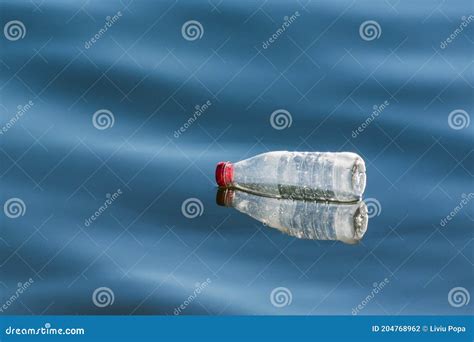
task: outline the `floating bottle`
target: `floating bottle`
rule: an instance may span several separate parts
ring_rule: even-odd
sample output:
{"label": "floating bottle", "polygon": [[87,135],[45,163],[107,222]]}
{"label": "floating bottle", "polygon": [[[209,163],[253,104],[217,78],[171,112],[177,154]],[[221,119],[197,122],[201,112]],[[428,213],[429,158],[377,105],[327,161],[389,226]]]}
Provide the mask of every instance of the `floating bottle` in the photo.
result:
{"label": "floating bottle", "polygon": [[216,181],[219,186],[235,188],[258,194],[281,198],[312,199],[346,202],[352,202],[360,199],[364,191],[366,183],[366,170],[364,161],[359,155],[349,152],[340,152],[336,153],[326,152],[298,152],[276,151],[261,154],[235,163],[227,162],[221,162],[217,164],[216,173]]}
{"label": "floating bottle", "polygon": [[275,228],[288,235],[302,239],[323,240],[338,240],[348,244],[354,244],[361,240],[367,230],[368,222],[368,213],[366,204],[362,201],[354,203],[342,203],[284,199],[260,196],[235,189],[226,189],[220,188],[215,199],[219,205],[232,207],[270,227]]}

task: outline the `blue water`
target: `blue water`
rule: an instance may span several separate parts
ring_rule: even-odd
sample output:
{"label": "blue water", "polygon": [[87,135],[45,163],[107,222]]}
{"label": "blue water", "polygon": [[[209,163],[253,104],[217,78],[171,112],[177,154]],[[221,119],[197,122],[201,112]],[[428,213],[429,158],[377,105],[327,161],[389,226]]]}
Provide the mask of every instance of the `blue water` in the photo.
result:
{"label": "blue water", "polygon": [[[21,39],[11,41],[0,35],[1,104],[0,108],[3,128],[14,117],[19,105],[34,104],[0,136],[1,204],[14,197],[24,201],[24,215],[13,219],[1,212],[0,282],[2,314],[172,314],[183,304],[182,314],[217,315],[242,314],[351,314],[361,304],[360,314],[439,314],[458,315],[472,313],[472,301],[458,307],[449,304],[448,292],[458,286],[473,294],[473,201],[469,201],[444,224],[440,222],[473,191],[473,123],[461,129],[451,129],[447,119],[452,110],[464,110],[470,120],[473,112],[473,22],[469,23],[444,49],[440,46],[473,11],[472,1],[411,1],[403,2],[337,1],[149,1],[1,1],[1,26],[14,19],[23,22],[27,34]],[[366,160],[368,179],[365,198],[378,200],[377,215],[371,218],[364,239],[356,246],[334,241],[299,240],[272,229],[233,209],[217,206],[214,173],[216,161],[236,161],[270,150],[347,151],[357,152]],[[112,112],[114,126],[101,130],[93,127],[93,114],[102,108]],[[269,116],[280,108],[291,113],[291,126],[279,130],[272,127]],[[380,26],[379,38],[362,40],[358,27],[366,20],[375,20]],[[191,197],[202,202],[201,216],[186,218],[181,211],[182,203]],[[180,28],[190,19],[202,24],[201,38],[185,40]],[[271,291],[284,286],[291,294],[291,301],[281,308],[271,304]],[[93,292],[103,286],[113,292],[113,302],[103,308],[94,304]],[[266,49],[262,45],[298,10],[299,16]],[[119,10],[122,15],[88,49],[85,45]],[[179,135],[175,134],[207,100],[212,104]],[[389,105],[354,138],[355,132],[385,100]],[[121,193],[93,222],[85,223],[119,188]],[[31,285],[13,300],[9,299],[31,278]],[[368,301],[376,283],[388,283]],[[205,287],[191,301],[197,285]]]}

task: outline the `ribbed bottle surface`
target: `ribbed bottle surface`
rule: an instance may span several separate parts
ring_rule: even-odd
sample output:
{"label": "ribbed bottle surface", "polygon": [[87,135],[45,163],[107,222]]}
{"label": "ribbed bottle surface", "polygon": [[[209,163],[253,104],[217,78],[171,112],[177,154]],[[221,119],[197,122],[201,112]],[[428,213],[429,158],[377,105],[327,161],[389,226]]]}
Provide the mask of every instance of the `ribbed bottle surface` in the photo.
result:
{"label": "ribbed bottle surface", "polygon": [[234,164],[234,173],[233,186],[245,190],[260,194],[284,198],[307,199],[320,199],[346,202],[359,200],[365,188],[366,179],[365,172],[365,165],[361,157],[354,153],[346,152],[335,153],[278,151],[261,154]]}
{"label": "ribbed bottle surface", "polygon": [[264,197],[240,191],[227,190],[233,191],[229,205],[261,222],[267,226],[275,228],[289,235],[302,239],[325,240],[339,240],[348,243],[354,243],[361,239],[365,233],[368,223],[368,216],[367,207],[364,202],[350,203],[338,203],[309,201]]}

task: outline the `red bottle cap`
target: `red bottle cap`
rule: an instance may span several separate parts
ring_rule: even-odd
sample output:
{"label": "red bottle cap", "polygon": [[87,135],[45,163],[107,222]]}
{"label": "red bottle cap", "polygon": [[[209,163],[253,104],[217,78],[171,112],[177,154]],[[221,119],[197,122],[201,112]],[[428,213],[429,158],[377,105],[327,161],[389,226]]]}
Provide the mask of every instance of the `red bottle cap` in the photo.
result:
{"label": "red bottle cap", "polygon": [[231,162],[219,162],[217,165],[215,175],[217,184],[222,187],[227,187],[231,185],[233,181],[233,176],[234,170],[233,166]]}

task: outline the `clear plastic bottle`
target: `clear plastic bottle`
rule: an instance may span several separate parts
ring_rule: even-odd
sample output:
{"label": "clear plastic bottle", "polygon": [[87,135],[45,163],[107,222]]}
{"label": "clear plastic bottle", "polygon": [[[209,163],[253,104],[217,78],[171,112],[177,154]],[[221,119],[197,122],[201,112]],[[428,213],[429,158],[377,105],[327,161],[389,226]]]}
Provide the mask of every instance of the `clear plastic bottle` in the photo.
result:
{"label": "clear plastic bottle", "polygon": [[355,203],[341,203],[283,199],[260,196],[242,191],[220,188],[217,194],[216,200],[219,205],[232,207],[270,227],[275,228],[287,234],[301,239],[324,240],[338,240],[351,245],[361,240],[367,230],[368,222],[368,213],[366,204],[362,201]]}
{"label": "clear plastic bottle", "polygon": [[219,162],[216,169],[216,181],[220,187],[231,187],[263,195],[274,196],[280,198],[311,199],[317,199],[333,201],[348,202],[356,201],[360,199],[364,191],[366,183],[365,163],[359,155],[349,152],[340,152],[336,153],[326,152],[298,152],[276,151],[261,154],[235,163],[227,162]]}

